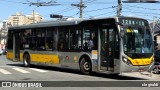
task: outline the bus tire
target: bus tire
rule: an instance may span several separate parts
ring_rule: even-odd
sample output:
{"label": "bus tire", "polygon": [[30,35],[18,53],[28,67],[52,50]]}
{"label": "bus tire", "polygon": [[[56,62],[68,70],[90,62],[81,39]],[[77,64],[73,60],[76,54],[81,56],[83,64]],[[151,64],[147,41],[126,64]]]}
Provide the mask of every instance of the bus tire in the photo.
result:
{"label": "bus tire", "polygon": [[91,74],[92,68],[91,62],[88,60],[86,59],[88,58],[83,57],[80,62],[80,69],[83,74],[87,75]]}
{"label": "bus tire", "polygon": [[30,58],[29,54],[24,54],[23,59],[23,65],[26,67],[30,67]]}

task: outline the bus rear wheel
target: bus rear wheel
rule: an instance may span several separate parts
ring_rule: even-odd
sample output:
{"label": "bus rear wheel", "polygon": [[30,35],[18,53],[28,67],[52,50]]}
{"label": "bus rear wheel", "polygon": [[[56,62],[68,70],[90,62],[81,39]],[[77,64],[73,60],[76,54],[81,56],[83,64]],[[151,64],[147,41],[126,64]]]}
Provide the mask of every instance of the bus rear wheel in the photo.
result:
{"label": "bus rear wheel", "polygon": [[80,69],[83,74],[87,74],[85,75],[91,74],[91,70],[92,72],[91,68],[92,69],[91,63],[88,59],[87,61],[87,58],[82,58],[80,62]]}
{"label": "bus rear wheel", "polygon": [[30,65],[30,58],[29,54],[25,54],[23,57],[23,64],[25,67],[29,67]]}

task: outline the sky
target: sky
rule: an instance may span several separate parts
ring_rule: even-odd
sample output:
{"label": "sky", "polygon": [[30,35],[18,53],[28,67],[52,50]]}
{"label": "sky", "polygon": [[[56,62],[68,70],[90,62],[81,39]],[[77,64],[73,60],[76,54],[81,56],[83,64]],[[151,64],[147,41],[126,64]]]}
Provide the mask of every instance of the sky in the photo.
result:
{"label": "sky", "polygon": [[[25,0],[0,0],[0,21],[5,20],[7,20],[9,16],[13,15],[17,12],[21,12],[23,15],[27,15],[32,13],[33,11],[37,12],[41,15],[42,15],[44,20],[50,20],[53,18],[50,18],[50,14],[58,14],[62,15],[66,17],[70,17],[79,18],[79,8],[74,6],[71,6],[71,4],[77,4],[81,1],[79,0],[39,0],[40,2],[44,2],[55,1],[61,5],[47,6],[42,6],[38,7],[34,5],[29,6],[29,4],[23,4],[25,3],[29,3]],[[88,6],[83,9],[83,18],[88,18],[109,17],[116,16],[117,8],[117,0],[83,0],[84,5],[86,6]],[[122,10],[121,15],[124,16],[131,16],[143,18],[148,20],[151,21],[153,20],[153,17],[160,18],[160,3],[122,3]],[[37,0],[29,0],[28,1],[33,2],[37,2]],[[124,1],[126,0],[121,0]]]}

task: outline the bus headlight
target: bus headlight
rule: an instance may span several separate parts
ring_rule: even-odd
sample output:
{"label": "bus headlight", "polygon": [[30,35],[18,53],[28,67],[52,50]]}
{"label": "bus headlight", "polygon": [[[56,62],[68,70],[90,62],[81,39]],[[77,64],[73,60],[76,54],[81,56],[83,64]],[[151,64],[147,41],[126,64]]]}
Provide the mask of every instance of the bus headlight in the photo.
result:
{"label": "bus headlight", "polygon": [[126,58],[124,57],[123,56],[122,61],[128,65],[131,64],[130,61]]}
{"label": "bus headlight", "polygon": [[125,58],[123,58],[124,62],[127,62],[127,59]]}

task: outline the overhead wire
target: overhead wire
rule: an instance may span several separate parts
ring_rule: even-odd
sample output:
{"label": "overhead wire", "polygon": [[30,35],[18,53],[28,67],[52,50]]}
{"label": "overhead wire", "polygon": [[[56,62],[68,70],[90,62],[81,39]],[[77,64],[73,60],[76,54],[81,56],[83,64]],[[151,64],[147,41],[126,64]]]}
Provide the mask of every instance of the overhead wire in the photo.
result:
{"label": "overhead wire", "polygon": [[[117,2],[112,2],[114,1],[110,2],[106,1],[101,2],[97,0],[88,0],[83,2],[86,4],[115,4]],[[95,1],[96,1],[96,2],[95,3]]]}
{"label": "overhead wire", "polygon": [[[27,10],[32,7],[29,6],[25,8],[19,11],[25,13],[27,12],[30,12],[31,10]],[[39,7],[37,7],[33,8],[32,10],[36,10],[34,9]]]}
{"label": "overhead wire", "polygon": [[[66,8],[62,10],[60,10],[56,12],[55,13],[59,14],[64,13],[68,11],[74,10],[72,9],[74,8],[70,6],[69,8]],[[42,15],[48,17],[49,17],[48,13],[47,15]],[[29,8],[24,8],[26,9],[20,10],[22,11],[27,9]],[[62,5],[69,5],[67,4],[59,4]],[[37,6],[36,8],[38,8]],[[51,13],[50,12],[50,14],[51,14]]]}
{"label": "overhead wire", "polygon": [[[125,5],[124,3],[123,8],[122,10],[124,9],[128,9],[129,11],[121,11],[123,12],[121,13],[125,12],[129,12],[139,14],[143,15],[142,14],[146,15],[144,14],[153,15],[160,15],[160,14],[151,12],[141,11],[139,10],[133,11],[133,9],[137,9],[148,10],[152,10],[159,11],[160,9],[150,8],[143,7],[139,6],[135,5],[137,6],[133,5],[135,6],[131,5]],[[102,2],[97,0],[86,0],[82,3],[87,4],[110,4],[112,3],[113,5],[113,2],[109,2],[107,1],[103,2],[102,0]],[[54,13],[58,14],[62,14],[73,10],[77,8],[77,7],[70,6],[66,8],[61,10],[55,11]],[[109,7],[97,9],[84,11],[84,14],[88,14],[92,12],[103,11],[101,10],[112,9],[116,7],[115,5],[114,7],[112,6],[110,7]],[[21,4],[25,2],[20,2],[8,0],[0,0],[2,1],[14,3],[19,3]],[[63,4],[60,5],[72,5],[70,4],[74,2],[72,2],[59,2]],[[27,8],[21,10],[21,11],[25,12],[24,11],[26,12],[29,7],[25,7]],[[105,13],[97,15],[98,16],[102,16],[104,14],[104,15],[107,13]],[[73,15],[70,16],[73,16],[78,15],[79,13],[79,12]],[[46,17],[50,16],[47,14],[42,16],[48,16]],[[114,12],[116,11],[112,11],[112,13]],[[76,1],[75,3],[77,3]],[[90,16],[89,14],[88,16]]]}
{"label": "overhead wire", "polygon": [[25,2],[20,2],[8,0],[0,0],[0,1],[12,3],[20,3],[21,4]]}
{"label": "overhead wire", "polygon": [[124,5],[125,6],[136,8],[140,9],[153,10],[160,10],[160,9],[148,8],[136,6]]}
{"label": "overhead wire", "polygon": [[97,0],[88,0],[83,2],[84,4],[88,4],[93,2]]}
{"label": "overhead wire", "polygon": [[[71,11],[72,10],[78,8],[76,7],[72,8],[74,7],[72,6],[68,7],[68,8],[55,12],[54,13],[60,14]],[[92,1],[97,1],[95,0],[88,0],[83,2],[84,4],[94,2]],[[81,12],[79,12],[73,15],[70,16],[72,17],[79,14]],[[65,2],[66,3],[70,3],[71,6],[71,3],[73,3],[73,2]],[[77,2],[74,2],[74,4],[75,3]],[[77,3],[79,3],[78,1]],[[63,3],[63,2],[62,1],[62,3]]]}
{"label": "overhead wire", "polygon": [[[72,3],[77,3],[77,2],[59,2],[59,3],[65,3],[65,5],[70,5],[69,7],[65,8],[65,9],[59,10],[54,12],[55,14],[62,14],[71,11],[77,8],[77,7],[73,7],[73,6],[71,6]],[[49,14],[44,15],[45,16]],[[72,17],[73,15],[71,15]],[[79,3],[79,2],[78,2]],[[75,14],[74,15],[75,15]]]}
{"label": "overhead wire", "polygon": [[[68,12],[74,9],[76,9],[71,6],[69,8],[66,8],[62,10],[59,10],[59,11],[53,13],[62,14],[62,13]],[[90,4],[93,3],[94,1],[97,1],[97,0],[87,0],[83,2],[84,4]],[[100,10],[109,9],[109,8],[102,8],[102,9],[97,9],[97,10],[84,11],[84,13],[88,13],[88,12],[100,11]],[[15,2],[15,1],[11,1],[11,0],[5,0],[6,2],[12,2],[12,3],[21,3],[21,4],[25,2]],[[96,2],[97,4],[108,4],[112,2],[98,2],[98,3]],[[61,2],[64,3],[65,5],[68,5],[70,2]],[[25,9],[21,10],[21,12],[27,10],[29,7],[26,8]],[[110,7],[110,8],[113,8],[113,7]],[[46,15],[43,15],[43,16],[46,16]],[[62,4],[63,5],[63,4]],[[77,13],[76,13],[77,14]],[[48,15],[48,14],[47,15]]]}
{"label": "overhead wire", "polygon": [[148,12],[136,11],[122,11],[125,12],[138,13],[143,14],[156,15],[160,15],[160,13],[156,13]]}
{"label": "overhead wire", "polygon": [[[159,15],[160,15],[159,13],[153,12],[149,12],[152,11],[160,11],[160,9],[150,8],[143,7],[137,6],[128,5],[124,5],[123,8],[123,13],[127,12],[137,14],[138,16],[152,16],[152,17],[156,15],[156,16]],[[143,18],[144,18],[145,17],[143,17]],[[149,17],[147,17],[147,18],[148,18]]]}
{"label": "overhead wire", "polygon": [[[55,14],[62,14],[73,10],[74,9],[76,8],[71,6],[70,7],[57,11],[53,12]],[[46,15],[42,15],[45,16],[49,16],[49,14],[44,14]],[[52,12],[50,13],[51,15],[52,13]]]}
{"label": "overhead wire", "polygon": [[104,8],[96,9],[88,11],[83,11],[86,12],[93,12],[103,10],[108,9],[112,9],[118,6],[112,6],[110,7]]}
{"label": "overhead wire", "polygon": [[81,12],[79,12],[77,13],[70,16],[73,17],[79,14]]}
{"label": "overhead wire", "polygon": [[[123,8],[123,12],[127,12],[138,13],[144,14],[148,14],[152,15],[152,14],[156,15],[160,15],[159,13],[155,13],[147,11],[144,11],[143,9],[143,11],[139,9],[140,10],[136,10],[136,11],[130,8]],[[124,9],[130,10],[128,11],[124,11]]]}
{"label": "overhead wire", "polygon": [[[111,15],[111,14],[115,13],[115,11],[111,11],[109,12],[103,13],[95,15],[89,17],[85,17],[88,18],[93,17],[97,17],[107,15]],[[114,16],[114,15],[113,14],[113,16]],[[105,17],[106,17],[107,16],[105,16]]]}
{"label": "overhead wire", "polygon": [[[112,9],[116,7],[117,6],[112,6],[108,7],[102,8],[92,10],[84,11],[83,10],[84,14],[85,14],[90,17],[95,17],[93,16],[92,16],[88,13],[95,12],[96,12],[108,9]],[[98,2],[98,0],[88,0],[84,1],[84,4],[111,4],[112,3],[113,5],[113,2],[107,2],[109,1],[102,2]],[[100,15],[107,14],[105,13],[101,14],[98,14],[98,17]]]}

